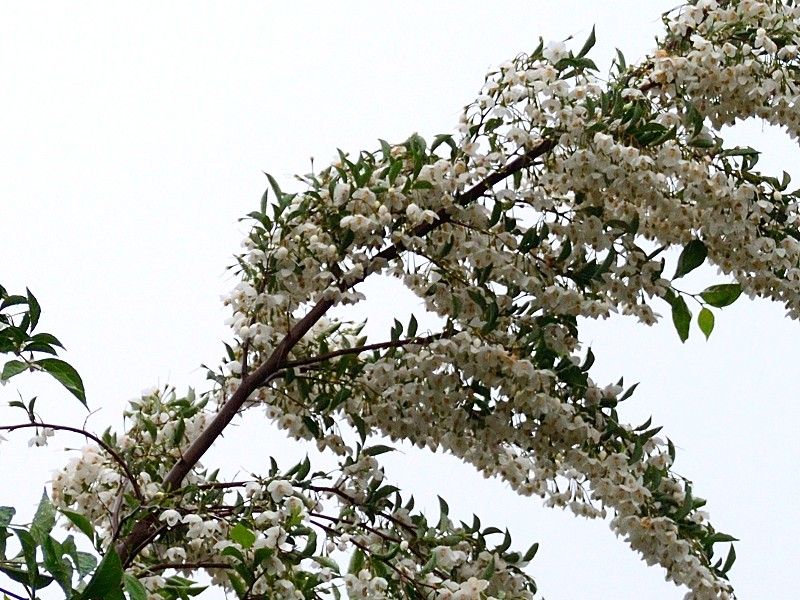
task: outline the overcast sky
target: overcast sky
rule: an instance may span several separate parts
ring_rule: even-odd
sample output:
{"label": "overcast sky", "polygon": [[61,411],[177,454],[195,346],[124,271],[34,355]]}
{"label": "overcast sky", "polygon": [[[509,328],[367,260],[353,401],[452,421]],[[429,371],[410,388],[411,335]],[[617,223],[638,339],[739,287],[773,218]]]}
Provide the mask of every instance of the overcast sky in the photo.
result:
{"label": "overcast sky", "polygon": [[[121,427],[120,409],[144,388],[165,383],[203,386],[201,363],[214,365],[220,357],[226,313],[219,299],[235,282],[225,271],[246,230],[237,219],[257,207],[268,170],[290,189],[293,174],[331,161],[337,147],[349,151],[376,148],[378,137],[400,142],[415,130],[426,137],[454,130],[461,107],[474,97],[488,68],[536,46],[538,36],[557,41],[573,35],[578,48],[596,24],[598,43],[591,56],[606,66],[618,46],[631,62],[649,50],[661,29],[660,14],[676,1],[558,2],[420,2],[163,2],[0,3],[0,283],[16,293],[29,285],[45,308],[40,329],[56,334],[69,349],[65,356],[83,375],[92,409],[89,428]],[[668,319],[649,329],[621,319],[585,324],[582,337],[598,357],[591,376],[603,384],[624,378],[642,385],[620,413],[636,425],[651,415],[678,446],[677,471],[695,481],[695,494],[708,498],[714,525],[740,538],[732,578],[741,598],[794,599],[800,528],[796,514],[798,483],[797,323],[786,320],[781,306],[742,299],[717,315],[717,329],[706,343],[696,328],[682,346]],[[531,569],[546,599],[661,600],[681,598],[684,592],[663,581],[663,570],[645,565],[601,522],[587,522],[541,506],[541,500],[517,497],[500,482],[486,481],[451,458],[407,449],[386,459],[389,479],[414,492],[435,515],[436,493],[444,493],[456,517],[468,519],[474,510],[487,522],[509,526],[520,549],[542,542]],[[0,504],[17,506],[29,517],[49,473],[68,459],[62,448],[82,446],[83,440],[57,435],[50,449],[28,450],[26,433],[13,433],[0,448]],[[255,414],[228,436],[212,456],[235,470],[260,470],[269,451],[290,460],[306,453]],[[41,415],[51,421],[81,423],[86,416],[64,391],[38,377],[18,378],[24,398],[38,394]],[[783,134],[749,122],[732,133],[741,141],[767,151],[765,164],[777,173],[797,163],[796,148]],[[389,296],[403,319],[419,304],[408,294],[381,281],[369,284],[371,329],[378,332],[396,315],[382,312]],[[684,287],[694,292],[723,278],[710,269],[687,276]],[[0,407],[1,423],[18,422],[21,415]],[[16,399],[15,386],[0,387],[0,402]]]}

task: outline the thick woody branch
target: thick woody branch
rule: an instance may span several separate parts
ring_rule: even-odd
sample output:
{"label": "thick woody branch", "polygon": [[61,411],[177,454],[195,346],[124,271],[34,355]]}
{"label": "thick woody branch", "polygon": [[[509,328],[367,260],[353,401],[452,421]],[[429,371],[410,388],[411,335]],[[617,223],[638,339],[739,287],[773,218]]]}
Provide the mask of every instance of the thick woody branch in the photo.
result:
{"label": "thick woody branch", "polygon": [[[271,377],[286,366],[286,358],[293,347],[334,304],[333,300],[325,299],[317,302],[306,315],[293,326],[266,361],[253,371],[245,376],[239,386],[205,429],[183,454],[164,479],[163,484],[166,491],[178,488],[184,478],[223,432],[254,391]],[[491,174],[468,190],[456,197],[456,202],[464,207],[477,200],[498,183],[533,164],[535,160],[556,146],[555,140],[543,140],[537,147],[518,157],[503,168]],[[152,537],[157,525],[157,516],[151,513],[136,524],[129,535],[117,545],[117,550],[124,565],[129,564],[135,555],[133,550],[141,548]],[[414,228],[411,233],[416,237],[422,237],[449,221],[449,214],[443,209],[437,212],[437,219],[430,223],[423,223]],[[401,243],[395,243],[388,246],[376,254],[371,260],[377,264],[397,258],[407,248]],[[350,281],[342,288],[342,292],[360,283],[373,271],[367,269],[362,277]]]}

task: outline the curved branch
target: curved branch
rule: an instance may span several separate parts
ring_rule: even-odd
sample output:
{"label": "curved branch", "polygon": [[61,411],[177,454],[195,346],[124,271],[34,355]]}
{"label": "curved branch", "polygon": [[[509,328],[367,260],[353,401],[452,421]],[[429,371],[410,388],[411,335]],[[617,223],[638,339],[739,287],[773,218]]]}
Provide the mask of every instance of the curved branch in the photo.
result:
{"label": "curved branch", "polygon": [[117,462],[123,470],[127,478],[130,482],[134,493],[136,497],[140,502],[144,503],[145,499],[137,482],[123,458],[111,447],[101,439],[88,431],[79,428],[63,425],[33,422],[35,423],[27,423],[11,425],[4,425],[0,426],[0,430],[5,430],[10,432],[15,430],[33,427],[40,428],[49,428],[54,430],[67,431],[81,435],[95,442]]}

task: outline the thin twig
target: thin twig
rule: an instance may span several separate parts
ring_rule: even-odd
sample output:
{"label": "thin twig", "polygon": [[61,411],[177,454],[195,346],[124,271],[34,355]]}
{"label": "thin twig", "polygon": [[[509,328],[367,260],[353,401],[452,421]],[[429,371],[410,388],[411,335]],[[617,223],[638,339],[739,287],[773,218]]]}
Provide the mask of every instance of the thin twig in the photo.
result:
{"label": "thin twig", "polygon": [[211,561],[197,561],[199,562],[185,563],[160,563],[146,568],[143,572],[159,572],[169,569],[184,570],[188,569],[205,568],[231,569],[233,566],[227,563]]}
{"label": "thin twig", "polygon": [[0,430],[6,430],[10,432],[15,430],[33,427],[40,428],[49,428],[55,430],[66,431],[82,435],[90,439],[95,442],[113,458],[120,466],[123,470],[133,489],[134,494],[139,501],[144,503],[145,499],[137,482],[130,470],[127,464],[117,452],[100,438],[89,432],[83,429],[64,425],[36,422],[38,423],[29,423],[0,426]]}
{"label": "thin twig", "polygon": [[1,592],[5,595],[6,595],[15,600],[28,600],[30,599],[23,596],[18,595],[4,588],[0,587],[0,592]]}
{"label": "thin twig", "polygon": [[341,349],[311,358],[300,359],[284,362],[283,369],[302,367],[327,361],[344,355],[355,354],[376,350],[401,347],[407,345],[412,345],[417,344],[424,345],[442,338],[447,334],[443,332],[432,336],[410,338],[402,340],[396,340],[370,344],[357,347]]}

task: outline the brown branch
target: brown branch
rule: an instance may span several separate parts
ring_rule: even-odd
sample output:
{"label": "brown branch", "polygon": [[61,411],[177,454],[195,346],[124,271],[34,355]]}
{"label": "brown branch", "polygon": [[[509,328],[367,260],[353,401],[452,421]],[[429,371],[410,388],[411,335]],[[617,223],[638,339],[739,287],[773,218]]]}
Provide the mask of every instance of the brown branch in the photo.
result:
{"label": "brown branch", "polygon": [[145,499],[137,482],[130,470],[127,464],[117,452],[101,439],[86,430],[70,426],[54,424],[33,422],[21,424],[0,426],[0,430],[13,431],[17,429],[21,429],[33,427],[40,428],[49,428],[54,430],[67,431],[81,435],[95,442],[115,460],[123,470],[127,478],[130,482],[137,500],[144,503]]}
{"label": "brown branch", "polygon": [[327,361],[344,355],[355,354],[376,350],[401,347],[407,345],[421,344],[424,345],[442,338],[447,335],[443,332],[438,334],[422,337],[409,338],[402,340],[396,340],[370,344],[357,347],[340,349],[329,353],[310,358],[299,359],[285,362],[282,368],[286,369],[298,367],[303,367]]}
{"label": "brown branch", "polygon": [[[345,492],[336,487],[318,486],[309,485],[307,488],[318,493],[327,493],[336,495],[345,500],[352,506],[358,508],[362,506],[357,500]],[[404,528],[408,531],[413,532],[416,536],[416,528],[412,525],[406,523],[390,514],[382,512],[377,512],[376,514],[399,526]]]}
{"label": "brown branch", "polygon": [[[535,160],[553,149],[556,145],[556,140],[543,140],[537,147],[516,158],[503,168],[493,173],[462,194],[455,196],[456,203],[462,206],[466,206],[479,198],[495,185],[512,175],[532,165]],[[445,223],[449,222],[451,218],[446,208],[437,211],[437,219],[430,223],[422,223],[414,228],[410,234],[415,237],[422,237]],[[388,261],[397,258],[401,252],[407,250],[402,243],[395,243],[377,253],[372,259],[383,259]],[[361,282],[363,278],[351,284],[354,285]]]}
{"label": "brown branch", "polygon": [[188,569],[204,568],[208,569],[212,568],[225,569],[233,569],[232,565],[223,562],[207,561],[197,561],[199,562],[183,563],[160,563],[149,567],[143,570],[146,573],[151,572],[155,573],[169,569],[183,570]]}
{"label": "brown branch", "polygon": [[[399,567],[389,560],[376,557],[384,564],[396,572],[401,581],[406,581],[416,587],[423,586],[434,590],[436,586],[416,579],[410,576],[400,569]],[[332,536],[340,536],[339,532],[323,523],[311,521],[315,525]],[[373,554],[369,547],[355,540],[351,539],[350,541],[355,547],[360,549],[365,555],[369,556]],[[435,572],[440,575],[443,579],[447,579],[447,575],[437,570]]]}
{"label": "brown branch", "polygon": [[196,485],[197,490],[216,489],[225,489],[239,487],[244,487],[248,483],[254,482],[257,480],[253,479],[253,480],[242,481],[224,482],[214,482],[203,484]]}
{"label": "brown branch", "polygon": [[[239,386],[205,429],[186,450],[163,480],[165,492],[179,487],[183,479],[222,433],[255,390],[285,366],[288,354],[297,343],[334,304],[334,300],[326,299],[317,302],[288,332],[269,357],[259,367],[243,378]],[[465,206],[475,201],[499,182],[531,165],[535,160],[555,147],[556,140],[544,140],[535,148],[513,160],[504,168],[490,175],[456,198],[458,204]],[[158,519],[154,513],[150,513],[135,525],[128,536],[116,545],[117,551],[124,565],[129,565],[135,555],[134,549],[140,549],[152,536]],[[446,209],[437,211],[437,219],[431,223],[422,223],[412,230],[412,235],[418,237],[426,235],[448,221],[450,217]],[[384,260],[389,261],[398,257],[407,248],[401,242],[387,246],[372,258],[373,263]],[[349,289],[361,282],[372,272],[366,268],[364,275],[344,285],[341,290]]]}

